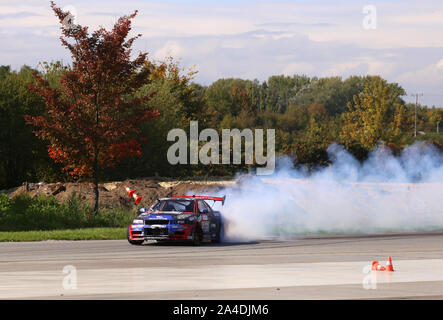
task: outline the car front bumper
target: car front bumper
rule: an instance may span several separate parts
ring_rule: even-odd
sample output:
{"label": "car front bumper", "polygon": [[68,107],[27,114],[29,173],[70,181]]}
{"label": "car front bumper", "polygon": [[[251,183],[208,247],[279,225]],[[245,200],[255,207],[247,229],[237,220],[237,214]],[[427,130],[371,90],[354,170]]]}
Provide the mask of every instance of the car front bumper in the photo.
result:
{"label": "car front bumper", "polygon": [[128,234],[130,240],[187,240],[192,240],[192,236],[194,225],[171,224],[173,225],[130,225]]}

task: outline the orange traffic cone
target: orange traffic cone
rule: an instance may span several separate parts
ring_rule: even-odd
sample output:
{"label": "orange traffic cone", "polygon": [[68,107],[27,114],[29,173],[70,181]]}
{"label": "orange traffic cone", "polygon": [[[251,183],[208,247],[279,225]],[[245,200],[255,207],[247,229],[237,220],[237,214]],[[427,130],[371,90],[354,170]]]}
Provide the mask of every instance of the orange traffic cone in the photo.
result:
{"label": "orange traffic cone", "polygon": [[386,265],[386,271],[390,271],[392,272],[394,271],[392,263],[392,260],[390,256],[389,255]]}
{"label": "orange traffic cone", "polygon": [[138,195],[134,193],[133,196],[134,200],[136,204],[140,203],[142,198],[141,196],[136,196]]}
{"label": "orange traffic cone", "polygon": [[126,186],[124,186],[126,191],[128,192],[128,197],[132,197],[135,192],[135,190],[133,190]]}
{"label": "orange traffic cone", "polygon": [[382,264],[381,266],[378,261],[374,261],[372,262],[372,266],[371,270],[376,271],[384,271],[386,270],[384,266],[383,268]]}

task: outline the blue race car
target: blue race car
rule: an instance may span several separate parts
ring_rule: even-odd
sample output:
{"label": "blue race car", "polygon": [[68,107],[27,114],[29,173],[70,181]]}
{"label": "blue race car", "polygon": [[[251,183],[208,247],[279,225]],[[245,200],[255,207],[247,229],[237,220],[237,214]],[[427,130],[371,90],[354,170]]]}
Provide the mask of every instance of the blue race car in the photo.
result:
{"label": "blue race car", "polygon": [[133,220],[132,224],[128,227],[127,238],[129,243],[135,245],[141,245],[145,240],[170,241],[187,241],[197,245],[203,242],[220,242],[223,236],[223,223],[221,213],[212,209],[205,200],[221,201],[223,205],[226,197],[190,196],[183,196],[181,197],[175,197],[158,199],[150,206],[148,210],[141,209],[141,214]]}

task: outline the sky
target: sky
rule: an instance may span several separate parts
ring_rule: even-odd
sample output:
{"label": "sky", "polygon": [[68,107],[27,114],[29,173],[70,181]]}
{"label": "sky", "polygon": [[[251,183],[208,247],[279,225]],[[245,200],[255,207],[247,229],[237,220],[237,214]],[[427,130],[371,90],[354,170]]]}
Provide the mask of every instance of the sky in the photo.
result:
{"label": "sky", "polygon": [[[214,1],[192,0],[143,1],[129,0],[122,1],[106,0],[87,1],[57,0],[55,4],[72,12],[76,17],[76,22],[93,30],[101,26],[109,29],[120,16],[132,13],[135,9],[139,12],[133,23],[133,34],[143,34],[134,44],[134,52],[147,51],[151,59],[159,61],[170,55],[179,60],[182,67],[189,68],[194,66],[198,72],[194,81],[207,85],[220,78],[238,77],[247,79],[263,81],[272,75],[283,74],[287,75],[302,74],[319,77],[338,76],[345,78],[351,75],[379,75],[391,82],[398,82],[407,91],[406,102],[416,101],[411,95],[422,92],[419,103],[443,108],[443,0],[388,0],[380,1],[340,0],[336,1],[318,0],[268,1],[238,0],[218,0]],[[0,0],[0,65],[10,65],[15,70],[25,64],[38,68],[39,62],[61,60],[66,63],[70,62],[70,54],[60,43],[60,26],[49,6],[49,1],[32,0],[10,1]]]}

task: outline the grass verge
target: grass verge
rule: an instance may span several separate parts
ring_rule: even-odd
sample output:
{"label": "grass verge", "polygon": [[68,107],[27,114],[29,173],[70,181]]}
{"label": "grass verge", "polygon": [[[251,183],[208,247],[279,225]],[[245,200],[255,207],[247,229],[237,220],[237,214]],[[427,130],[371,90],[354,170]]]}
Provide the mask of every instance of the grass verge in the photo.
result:
{"label": "grass verge", "polygon": [[53,230],[43,231],[24,231],[4,232],[0,232],[0,242],[10,242],[33,241],[56,240],[115,240],[126,239],[126,228],[83,228],[81,229]]}

